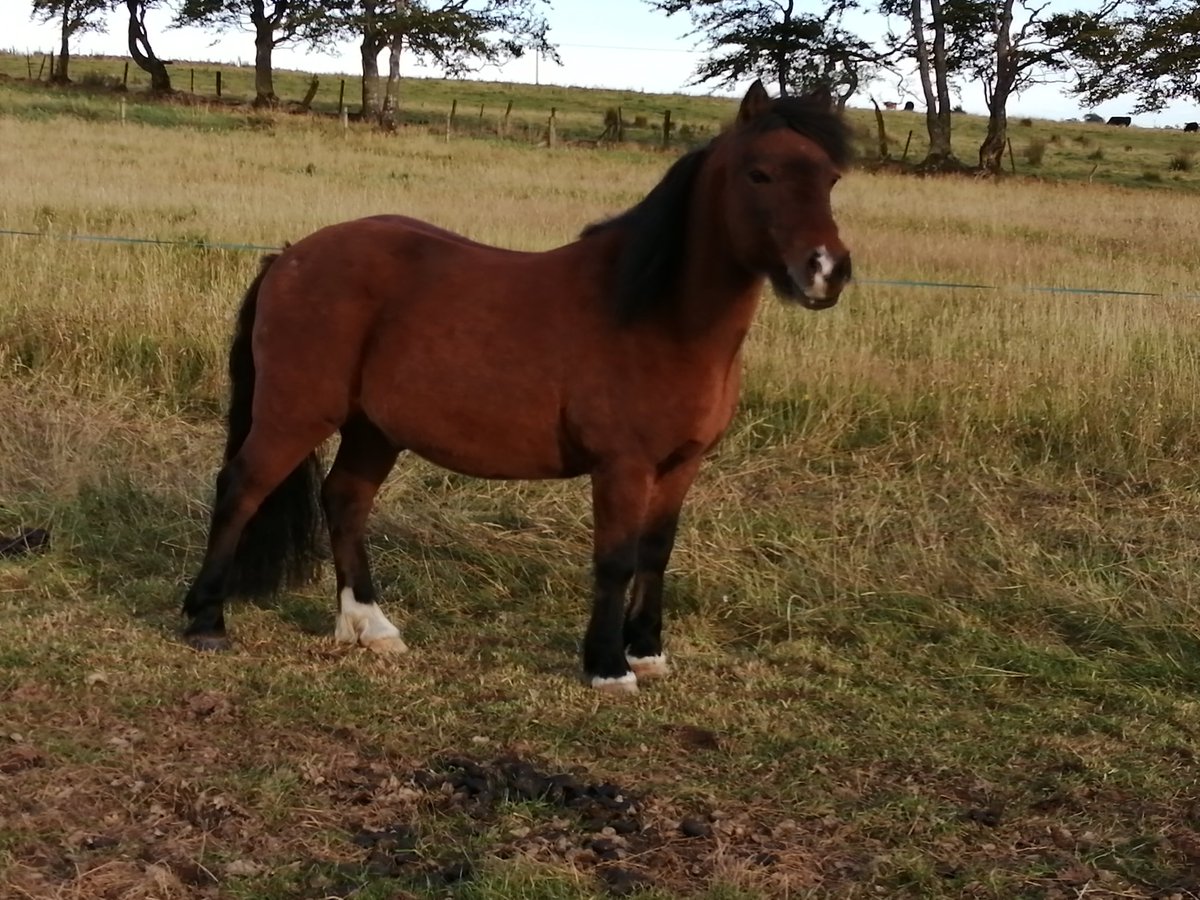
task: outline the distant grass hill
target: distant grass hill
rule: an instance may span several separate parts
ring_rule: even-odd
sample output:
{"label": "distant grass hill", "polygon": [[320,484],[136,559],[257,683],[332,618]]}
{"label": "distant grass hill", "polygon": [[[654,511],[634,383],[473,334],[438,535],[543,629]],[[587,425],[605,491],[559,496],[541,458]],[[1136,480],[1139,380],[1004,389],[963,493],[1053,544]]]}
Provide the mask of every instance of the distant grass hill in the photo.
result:
{"label": "distant grass hill", "polygon": [[[509,139],[543,142],[552,110],[557,137],[567,144],[592,144],[601,138],[609,110],[620,109],[626,144],[661,147],[664,113],[670,111],[672,145],[687,146],[708,139],[732,114],[736,106],[730,98],[469,80],[405,78],[401,85],[401,125],[445,132],[451,112],[455,135],[498,136],[508,116],[505,134]],[[1200,190],[1200,134],[1186,134],[1179,129],[1110,127],[1102,124],[1013,117],[1010,121],[1010,148],[1005,168],[1020,175],[1053,181],[1080,180],[1137,187]],[[131,121],[152,125],[228,129],[262,126],[273,114],[252,110],[253,68],[228,64],[178,61],[170,67],[177,98],[170,102],[154,101],[145,94],[149,79],[136,66],[128,65],[125,116]],[[0,54],[0,114],[32,119],[66,115],[91,120],[116,120],[121,114],[114,90],[126,77],[126,58],[78,56],[72,60],[74,85],[65,89],[36,80],[43,60],[11,52]],[[915,162],[925,155],[926,143],[923,112],[885,111],[890,157]],[[354,75],[322,74],[310,109],[317,114],[336,114],[341,96],[351,113],[358,109],[362,78]],[[955,114],[953,143],[960,160],[973,165],[987,125],[979,115]],[[284,109],[295,108],[308,90],[313,74],[277,69],[274,83]],[[854,107],[847,114],[860,133],[864,159],[878,155],[873,111]],[[221,77],[221,98],[215,96],[218,71]]]}

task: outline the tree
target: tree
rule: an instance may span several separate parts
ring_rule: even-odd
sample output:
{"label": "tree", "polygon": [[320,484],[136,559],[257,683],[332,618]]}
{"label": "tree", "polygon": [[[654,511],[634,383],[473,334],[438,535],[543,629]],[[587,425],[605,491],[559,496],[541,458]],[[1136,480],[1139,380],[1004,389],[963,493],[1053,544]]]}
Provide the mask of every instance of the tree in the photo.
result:
{"label": "tree", "polygon": [[958,77],[981,84],[989,113],[988,130],[979,149],[979,165],[984,172],[999,173],[1007,140],[1007,106],[1012,96],[1029,85],[1051,81],[1067,69],[1067,55],[1075,38],[1053,25],[1056,16],[1046,16],[1047,0],[885,0],[884,12],[907,15],[905,37],[889,39],[905,45],[915,62],[925,100],[930,149],[923,166],[931,168],[953,168],[959,165],[951,146],[952,111],[950,100],[952,79]]}
{"label": "tree", "polygon": [[69,81],[70,39],[77,34],[101,29],[102,25],[96,17],[107,10],[112,0],[33,0],[32,17],[42,23],[58,20],[60,32],[60,48],[57,63],[54,72],[54,81],[65,84]]}
{"label": "tree", "polygon": [[950,56],[947,49],[950,38],[949,27],[941,0],[885,0],[884,11],[901,15],[905,20],[906,31],[899,38],[893,33],[889,34],[890,41],[898,47],[907,46],[916,65],[926,109],[926,126],[929,139],[929,148],[923,166],[930,168],[951,168],[959,166],[951,145]]}
{"label": "tree", "polygon": [[[487,64],[499,64],[532,51],[558,60],[557,52],[548,39],[548,26],[540,11],[543,0],[400,0],[334,0],[330,15],[322,26],[320,38],[351,36],[359,37],[363,72],[362,117],[379,117],[383,124],[391,124],[398,109],[400,62],[405,53],[424,64],[438,66],[449,76],[459,75]],[[385,49],[389,51],[388,76],[382,104],[378,96],[378,56]]]}
{"label": "tree", "polygon": [[[381,0],[360,0],[356,10],[353,6],[351,16],[357,26],[357,33],[361,37],[360,52],[362,71],[362,95],[360,113],[362,119],[373,118],[379,115],[378,82],[379,77],[378,60],[379,55],[389,42],[386,12],[381,16],[379,6]],[[347,29],[352,32],[356,29],[352,26]]]}
{"label": "tree", "polygon": [[925,102],[926,127],[929,139],[928,153],[921,166],[928,169],[956,169],[962,166],[954,154],[951,142],[952,120],[951,78],[962,73],[966,60],[980,55],[980,41],[988,32],[989,8],[994,9],[996,4],[987,0],[881,0],[880,11],[899,20],[899,29],[889,29],[886,42],[892,52],[913,62]]}
{"label": "tree", "polygon": [[255,106],[273,105],[279,101],[273,89],[272,53],[275,47],[298,39],[311,40],[306,33],[316,20],[325,14],[327,5],[317,0],[182,0],[175,24],[214,27],[221,30],[250,27],[255,37]]}
{"label": "tree", "polygon": [[166,62],[157,57],[151,46],[145,23],[145,13],[156,5],[157,0],[124,0],[128,15],[128,44],[131,57],[140,68],[147,72],[151,79],[151,91],[158,93],[170,93],[172,89],[169,73],[166,67]]}
{"label": "tree", "polygon": [[807,90],[822,82],[836,91],[840,106],[869,77],[870,69],[884,58],[869,44],[840,25],[845,12],[857,6],[857,0],[833,0],[822,15],[797,11],[795,0],[645,0],[652,8],[670,15],[687,12],[692,24],[692,35],[702,36],[708,54],[695,71],[693,84],[712,83],[728,87],[755,77],[777,84],[780,95]]}
{"label": "tree", "polygon": [[950,6],[953,31],[964,37],[955,50],[954,68],[982,84],[989,113],[988,130],[979,149],[979,163],[982,170],[992,173],[1001,171],[1003,153],[1007,142],[1007,105],[1011,96],[1029,85],[1048,81],[1067,68],[1066,53],[1070,45],[1069,37],[1047,29],[1049,18],[1044,15],[1049,4],[1043,0],[1035,5],[1028,0],[954,0]]}
{"label": "tree", "polygon": [[1066,42],[1077,80],[1073,90],[1089,104],[1098,104],[1127,94],[1136,97],[1134,112],[1158,111],[1176,98],[1200,103],[1200,3],[1193,0],[1114,0],[1098,10],[1066,13],[1050,18],[1047,27],[1050,34]]}
{"label": "tree", "polygon": [[800,53],[791,63],[788,93],[804,94],[825,85],[830,91],[837,109],[841,113],[850,98],[857,93],[861,85],[870,81],[880,69],[888,64],[887,58],[868,43],[832,22],[825,22],[825,33],[814,42],[811,51]]}

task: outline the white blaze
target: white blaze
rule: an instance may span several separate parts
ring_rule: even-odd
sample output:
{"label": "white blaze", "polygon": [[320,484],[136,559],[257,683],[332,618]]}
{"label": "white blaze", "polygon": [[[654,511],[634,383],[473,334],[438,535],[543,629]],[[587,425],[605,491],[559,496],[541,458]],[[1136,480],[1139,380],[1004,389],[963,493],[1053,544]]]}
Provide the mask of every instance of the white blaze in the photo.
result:
{"label": "white blaze", "polygon": [[807,292],[812,299],[822,299],[826,298],[830,278],[834,271],[835,261],[823,244],[815,253],[815,259],[816,265],[811,284]]}

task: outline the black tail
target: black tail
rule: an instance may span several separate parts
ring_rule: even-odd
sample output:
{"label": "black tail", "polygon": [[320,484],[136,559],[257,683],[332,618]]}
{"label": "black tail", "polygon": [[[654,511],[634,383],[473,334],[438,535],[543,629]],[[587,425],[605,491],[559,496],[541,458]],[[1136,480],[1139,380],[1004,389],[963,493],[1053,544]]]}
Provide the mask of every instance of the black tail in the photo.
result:
{"label": "black tail", "polygon": [[[243,531],[232,568],[230,585],[232,593],[254,597],[273,595],[286,585],[295,585],[311,580],[316,574],[319,544],[324,529],[320,495],[322,473],[320,461],[314,450],[263,502]],[[252,340],[259,288],[276,255],[264,257],[260,271],[248,289],[240,309],[229,355],[230,399],[227,420],[227,439],[224,457],[226,464],[236,456],[251,430],[256,371],[252,348]]]}

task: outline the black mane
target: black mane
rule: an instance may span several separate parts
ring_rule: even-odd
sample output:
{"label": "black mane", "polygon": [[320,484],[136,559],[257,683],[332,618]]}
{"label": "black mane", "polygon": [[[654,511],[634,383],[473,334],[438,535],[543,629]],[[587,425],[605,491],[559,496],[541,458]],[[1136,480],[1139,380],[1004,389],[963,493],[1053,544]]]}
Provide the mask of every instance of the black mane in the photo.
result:
{"label": "black mane", "polygon": [[[614,217],[587,226],[580,235],[584,238],[622,227],[626,232],[611,289],[611,299],[622,322],[628,323],[650,313],[671,300],[686,251],[686,229],[695,180],[712,147],[710,143],[679,158],[661,180],[639,203]],[[852,155],[850,129],[839,115],[805,97],[784,97],[773,100],[765,112],[743,127],[755,133],[787,128],[817,143],[838,167],[848,165]]]}
{"label": "black mane", "polygon": [[617,260],[615,276],[611,285],[611,299],[622,322],[627,323],[668,300],[685,256],[687,224],[693,185],[710,149],[710,144],[682,156],[672,165],[662,179],[639,203],[615,217],[587,226],[580,235],[584,238],[621,227],[627,232]]}
{"label": "black mane", "polygon": [[826,107],[816,107],[808,97],[783,97],[772,101],[767,111],[747,126],[752,130],[763,132],[785,127],[815,142],[829,157],[836,167],[842,168],[850,164],[853,156],[851,128],[840,115]]}

